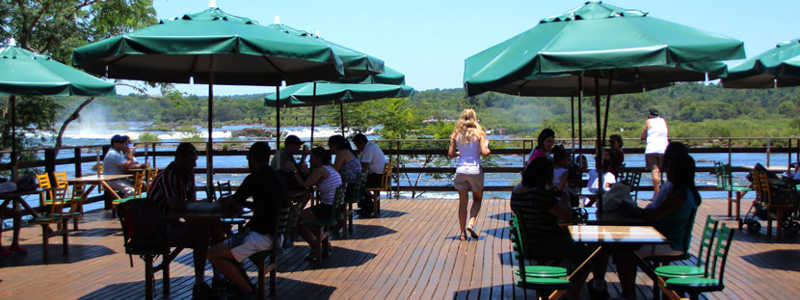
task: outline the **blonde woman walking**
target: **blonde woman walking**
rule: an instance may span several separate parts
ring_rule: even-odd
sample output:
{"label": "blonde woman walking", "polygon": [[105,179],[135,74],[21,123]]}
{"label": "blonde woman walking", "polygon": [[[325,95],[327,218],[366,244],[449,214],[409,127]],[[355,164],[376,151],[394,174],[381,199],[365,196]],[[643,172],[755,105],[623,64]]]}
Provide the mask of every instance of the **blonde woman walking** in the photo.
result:
{"label": "blonde woman walking", "polygon": [[[489,143],[485,133],[477,120],[476,114],[473,109],[466,109],[462,112],[451,136],[448,154],[451,158],[457,157],[456,171],[454,186],[459,192],[459,221],[461,233],[459,237],[462,241],[467,239],[466,230],[475,240],[479,237],[474,225],[481,206],[484,177],[481,167],[481,157],[490,155]],[[467,211],[469,191],[473,193],[473,202],[470,212],[469,222],[467,225]]]}

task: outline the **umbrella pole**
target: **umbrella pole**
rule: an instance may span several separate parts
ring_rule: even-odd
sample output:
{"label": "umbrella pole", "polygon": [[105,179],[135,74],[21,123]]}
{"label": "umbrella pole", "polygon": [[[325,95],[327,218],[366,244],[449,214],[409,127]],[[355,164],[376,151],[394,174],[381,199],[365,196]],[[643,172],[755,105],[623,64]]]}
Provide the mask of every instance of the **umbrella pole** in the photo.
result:
{"label": "umbrella pole", "polygon": [[343,106],[343,102],[340,101],[339,103],[340,113],[340,121],[342,136],[345,136],[345,126],[344,119]]}
{"label": "umbrella pole", "polygon": [[605,168],[602,167],[603,150],[600,138],[601,138],[601,127],[600,102],[601,100],[599,82],[599,77],[594,77],[595,89],[595,104],[596,130],[596,146],[595,167],[598,177],[597,201],[598,213],[602,213],[602,195],[604,184],[604,180]]}
{"label": "umbrella pole", "polygon": [[575,150],[574,149],[575,139],[575,130],[574,109],[574,96],[570,96],[570,107],[571,117],[570,115],[571,123],[571,149]]}
{"label": "umbrella pole", "polygon": [[209,197],[213,195],[213,136],[212,138],[213,130],[213,88],[215,76],[213,69],[214,69],[214,55],[210,55],[209,68],[209,81],[208,86],[209,90],[208,101],[208,140],[206,150],[206,157],[207,161],[206,165],[207,185],[207,190],[210,194]]}
{"label": "umbrella pole", "polygon": [[317,85],[316,80],[313,84],[312,105],[312,117],[311,124],[310,143],[310,147],[313,148],[314,136],[315,125],[315,121],[316,99],[316,89]]}
{"label": "umbrella pole", "polygon": [[582,140],[582,110],[581,105],[582,107],[583,85],[583,73],[580,73],[579,77],[578,88],[578,102],[577,106],[578,114],[578,149],[581,150],[583,145]]}
{"label": "umbrella pole", "polygon": [[276,150],[280,150],[280,139],[281,135],[280,128],[280,96],[279,92],[280,84],[276,87],[276,141]]}
{"label": "umbrella pole", "polygon": [[610,104],[611,99],[612,87],[613,69],[609,73],[609,77],[607,91],[607,97],[605,111],[603,130],[602,139],[602,143],[605,144],[606,138],[607,137],[606,132],[607,134],[608,119]]}
{"label": "umbrella pole", "polygon": [[11,95],[9,98],[10,117],[11,121],[12,141],[12,149],[11,154],[10,161],[12,168],[11,173],[11,180],[14,181],[17,179],[17,160],[16,137],[16,124],[15,101],[16,103],[15,95]]}

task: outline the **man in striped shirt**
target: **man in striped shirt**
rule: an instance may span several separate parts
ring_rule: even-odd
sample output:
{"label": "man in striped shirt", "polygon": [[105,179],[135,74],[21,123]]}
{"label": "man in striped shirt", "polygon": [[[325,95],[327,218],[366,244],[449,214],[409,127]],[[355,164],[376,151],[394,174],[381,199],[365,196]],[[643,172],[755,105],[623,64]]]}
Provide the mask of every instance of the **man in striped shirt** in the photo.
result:
{"label": "man in striped shirt", "polygon": [[[180,143],[176,149],[174,161],[158,174],[148,192],[148,200],[157,202],[165,217],[171,212],[185,210],[187,203],[196,201],[196,188],[194,176],[194,170],[198,156],[196,148],[191,143]],[[217,241],[223,239],[224,229],[218,221],[194,220],[187,222],[182,222],[177,218],[167,220],[167,236],[169,240],[175,242],[182,247],[194,249],[193,253],[195,274],[195,293],[203,293],[211,290],[204,282],[204,278],[206,257],[209,244],[209,238],[213,238]]]}

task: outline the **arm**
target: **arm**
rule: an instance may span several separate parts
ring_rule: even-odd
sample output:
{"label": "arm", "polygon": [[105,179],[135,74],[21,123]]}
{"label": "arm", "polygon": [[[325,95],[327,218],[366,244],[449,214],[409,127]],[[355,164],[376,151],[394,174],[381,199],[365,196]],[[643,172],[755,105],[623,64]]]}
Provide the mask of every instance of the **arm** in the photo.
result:
{"label": "arm", "polygon": [[646,140],[647,136],[647,131],[649,124],[649,119],[645,124],[642,130],[640,138],[642,140]]}
{"label": "arm", "polygon": [[335,161],[333,166],[335,170],[340,171],[345,162],[345,155],[342,154],[343,151],[336,151],[336,156]]}
{"label": "arm", "polygon": [[489,155],[491,152],[489,148],[489,141],[486,136],[483,132],[480,139],[481,155],[485,157]]}
{"label": "arm", "polygon": [[646,207],[643,211],[643,216],[645,220],[652,222],[657,221],[661,219],[665,216],[673,212],[681,207],[686,199],[685,191],[678,193],[673,193],[664,201],[662,205],[655,207]]}
{"label": "arm", "polygon": [[568,173],[570,172],[563,172],[565,173],[561,175],[561,180],[559,186],[556,188],[560,191],[564,191],[565,190],[568,183]]}
{"label": "arm", "polygon": [[560,206],[556,203],[547,212],[561,219],[565,219],[568,220],[572,219],[572,211],[564,208]]}
{"label": "arm", "polygon": [[309,176],[306,180],[304,184],[306,188],[311,188],[329,176],[324,170],[324,168],[320,167],[319,167],[312,170],[310,175]]}
{"label": "arm", "polygon": [[453,158],[457,157],[458,156],[456,150],[456,144],[455,137],[451,137],[448,152],[448,157]]}

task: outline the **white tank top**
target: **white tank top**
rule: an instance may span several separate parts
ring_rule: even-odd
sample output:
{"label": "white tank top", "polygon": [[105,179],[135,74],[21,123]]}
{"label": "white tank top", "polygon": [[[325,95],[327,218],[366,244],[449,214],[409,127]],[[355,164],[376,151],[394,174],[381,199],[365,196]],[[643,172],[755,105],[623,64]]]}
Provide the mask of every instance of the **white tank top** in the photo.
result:
{"label": "white tank top", "polygon": [[460,154],[457,161],[456,169],[456,173],[465,174],[480,174],[480,164],[481,164],[479,139],[475,142],[468,144],[462,144],[456,141],[456,146],[459,153]]}
{"label": "white tank top", "polygon": [[664,154],[668,144],[668,129],[666,123],[664,119],[659,117],[649,119],[649,126],[647,130],[646,147],[645,154],[657,153]]}

